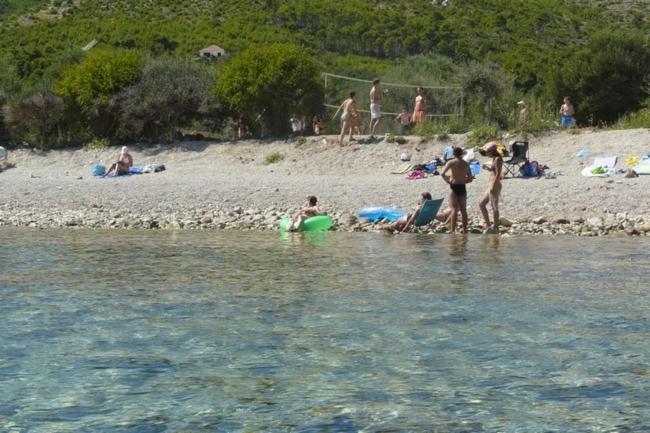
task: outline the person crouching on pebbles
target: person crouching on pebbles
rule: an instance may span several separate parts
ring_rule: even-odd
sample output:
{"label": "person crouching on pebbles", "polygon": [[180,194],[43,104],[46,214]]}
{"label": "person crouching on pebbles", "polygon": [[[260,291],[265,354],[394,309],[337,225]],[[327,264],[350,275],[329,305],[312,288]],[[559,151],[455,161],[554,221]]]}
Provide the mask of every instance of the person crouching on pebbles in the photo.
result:
{"label": "person crouching on pebbles", "polygon": [[302,208],[293,217],[289,226],[289,231],[299,231],[302,227],[306,219],[315,216],[323,214],[322,210],[317,206],[318,201],[316,197],[312,195],[307,197],[306,201]]}
{"label": "person crouching on pebbles", "polygon": [[[503,165],[503,160],[502,156],[505,148],[497,142],[489,142],[478,152],[483,156],[487,156],[492,158],[491,164],[483,164],[483,169],[490,171],[490,177],[487,190],[479,202],[479,207],[484,219],[484,232],[493,231],[497,231],[500,221],[499,204],[499,200],[502,188],[501,179],[501,172]],[[490,203],[493,213],[493,224],[490,223],[489,213],[486,206]]]}
{"label": "person crouching on pebbles", "polygon": [[[467,198],[466,184],[473,180],[469,164],[463,160],[463,149],[459,147],[454,147],[453,152],[454,158],[448,161],[441,172],[440,177],[450,186],[449,203],[452,210],[450,218],[450,232],[455,233],[457,221],[457,212],[460,211],[462,220],[463,233],[467,233],[468,219],[466,206]],[[446,174],[451,171],[450,175]]]}

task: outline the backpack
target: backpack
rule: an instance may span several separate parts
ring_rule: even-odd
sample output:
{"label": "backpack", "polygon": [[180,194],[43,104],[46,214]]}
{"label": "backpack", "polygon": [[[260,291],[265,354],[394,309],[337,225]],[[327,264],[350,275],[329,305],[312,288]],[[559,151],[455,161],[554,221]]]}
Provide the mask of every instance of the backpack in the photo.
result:
{"label": "backpack", "polygon": [[520,169],[520,173],[521,173],[523,177],[536,177],[540,175],[541,173],[538,162],[536,161],[526,161]]}

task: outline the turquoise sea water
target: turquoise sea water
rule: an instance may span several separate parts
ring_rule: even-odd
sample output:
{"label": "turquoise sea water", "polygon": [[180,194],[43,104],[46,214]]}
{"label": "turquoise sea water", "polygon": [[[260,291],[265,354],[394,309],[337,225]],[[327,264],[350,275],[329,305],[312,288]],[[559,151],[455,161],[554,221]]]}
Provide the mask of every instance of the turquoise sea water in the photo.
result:
{"label": "turquoise sea water", "polygon": [[258,233],[20,230],[0,229],[0,432],[604,432],[650,432],[650,241],[642,239],[518,238],[325,233],[311,236]]}

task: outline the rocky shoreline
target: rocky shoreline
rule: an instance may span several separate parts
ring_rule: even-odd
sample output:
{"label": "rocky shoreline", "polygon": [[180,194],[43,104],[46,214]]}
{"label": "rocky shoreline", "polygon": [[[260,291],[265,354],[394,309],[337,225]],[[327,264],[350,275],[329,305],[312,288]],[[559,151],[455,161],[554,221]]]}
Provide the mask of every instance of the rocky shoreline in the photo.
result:
{"label": "rocky shoreline", "polygon": [[[5,204],[0,207],[0,226],[43,228],[133,229],[158,230],[236,230],[277,231],[280,219],[296,211],[293,209],[273,207],[263,209],[244,209],[240,207],[225,209],[217,207],[194,207],[180,208],[172,213],[161,210],[139,211],[108,209],[101,205],[93,205],[87,209],[33,209]],[[620,236],[650,236],[650,218],[641,216],[631,216],[625,213],[604,212],[601,216],[595,216],[588,218],[548,218],[541,216],[533,219],[509,220],[502,218],[499,234],[506,235]],[[332,231],[347,232],[371,232],[380,230],[380,224],[373,224],[366,220],[360,219],[351,212],[336,212],[329,212],[334,221]],[[441,223],[435,222],[430,225],[412,231],[420,233],[447,233],[447,228]],[[470,218],[470,233],[478,234],[482,233],[481,222],[479,218]]]}

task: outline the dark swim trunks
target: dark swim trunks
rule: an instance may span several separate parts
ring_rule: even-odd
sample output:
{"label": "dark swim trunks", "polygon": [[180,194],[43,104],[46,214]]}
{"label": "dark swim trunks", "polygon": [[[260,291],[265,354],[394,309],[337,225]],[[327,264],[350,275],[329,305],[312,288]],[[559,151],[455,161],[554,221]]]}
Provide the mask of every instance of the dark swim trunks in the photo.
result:
{"label": "dark swim trunks", "polygon": [[451,189],[454,193],[455,195],[459,197],[463,197],[467,195],[466,189],[466,185],[464,184],[450,184]]}

